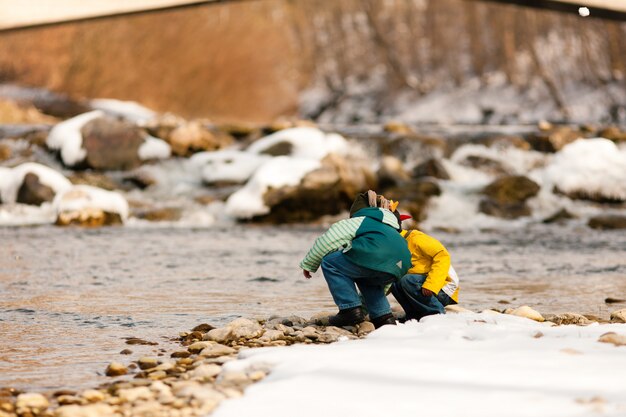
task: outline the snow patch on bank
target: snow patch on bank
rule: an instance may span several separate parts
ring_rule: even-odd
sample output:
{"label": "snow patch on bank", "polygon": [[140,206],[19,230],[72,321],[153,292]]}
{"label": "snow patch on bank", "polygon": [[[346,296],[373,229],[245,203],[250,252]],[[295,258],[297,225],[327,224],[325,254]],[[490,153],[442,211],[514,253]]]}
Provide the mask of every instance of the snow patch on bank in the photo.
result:
{"label": "snow patch on bank", "polygon": [[157,115],[157,113],[150,109],[134,101],[126,101],[107,98],[91,99],[90,101],[90,105],[93,109],[102,111],[111,116],[116,117],[120,117],[136,124],[143,124],[154,119]]}
{"label": "snow patch on bank", "polygon": [[247,388],[244,397],[224,402],[212,415],[216,417],[239,417],[253,413],[257,415],[319,417],[367,416],[390,412],[397,417],[425,415],[431,417],[500,417],[504,414],[513,417],[529,416],[556,417],[590,416],[599,413],[605,416],[622,416],[626,411],[626,387],[619,369],[626,369],[626,348],[597,342],[599,335],[611,331],[626,335],[626,324],[550,327],[550,323],[538,323],[525,318],[486,312],[480,314],[470,313],[430,316],[419,322],[412,321],[399,326],[385,326],[361,340],[339,342],[331,345],[293,346],[286,348],[249,349],[240,353],[241,360],[224,364],[226,373],[270,364],[274,369],[266,379]]}
{"label": "snow patch on bank", "polygon": [[95,110],[75,117],[67,120],[56,125],[49,132],[46,142],[47,147],[53,150],[60,150],[62,160],[66,166],[73,166],[83,161],[86,156],[86,150],[82,148],[82,135],[81,130],[84,125],[93,120],[104,116],[103,111]]}
{"label": "snow patch on bank", "polygon": [[53,202],[53,206],[58,215],[59,213],[78,211],[93,209],[99,209],[106,212],[119,214],[123,221],[128,218],[129,211],[129,207],[125,198],[120,194],[116,192],[108,191],[95,187],[83,185],[77,185],[66,191],[57,195]]}
{"label": "snow patch on bank", "polygon": [[40,183],[51,188],[56,194],[71,188],[72,184],[65,176],[50,168],[37,163],[25,163],[11,169],[7,168],[0,168],[0,197],[3,203],[15,203],[17,198],[18,192],[23,182],[25,176],[30,173],[35,174],[39,179]]}
{"label": "snow patch on bank", "polygon": [[171,155],[171,147],[168,143],[161,139],[150,136],[148,136],[138,150],[138,156],[142,161],[149,160],[164,159],[168,159]]}

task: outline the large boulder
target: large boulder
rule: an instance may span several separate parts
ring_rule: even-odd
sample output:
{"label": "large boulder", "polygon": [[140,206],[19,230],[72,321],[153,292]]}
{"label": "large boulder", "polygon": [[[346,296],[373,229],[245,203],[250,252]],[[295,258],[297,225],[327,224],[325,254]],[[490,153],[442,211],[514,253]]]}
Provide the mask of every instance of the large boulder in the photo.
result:
{"label": "large boulder", "polygon": [[140,165],[139,150],[145,139],[145,134],[136,126],[127,122],[104,116],[87,122],[81,129],[82,139],[82,145],[86,152],[85,163],[88,167],[99,170],[130,170]]}
{"label": "large boulder", "polygon": [[271,208],[269,214],[255,217],[254,220],[273,223],[311,221],[328,214],[336,214],[348,209],[355,195],[360,191],[375,188],[375,176],[366,164],[358,161],[354,161],[331,153],[321,161],[321,167],[307,174],[298,185],[275,188],[269,188],[263,196],[264,204]]}
{"label": "large boulder", "polygon": [[484,213],[492,216],[510,219],[531,215],[530,208],[526,205],[526,201],[537,194],[541,187],[536,183],[528,178],[523,176],[505,176],[496,180],[483,189],[482,193],[487,197],[480,202],[479,206],[479,210]]}
{"label": "large boulder", "polygon": [[55,191],[52,188],[41,183],[37,175],[29,172],[25,175],[21,185],[18,191],[16,202],[18,203],[38,206],[45,202],[49,202],[53,200],[55,195]]}

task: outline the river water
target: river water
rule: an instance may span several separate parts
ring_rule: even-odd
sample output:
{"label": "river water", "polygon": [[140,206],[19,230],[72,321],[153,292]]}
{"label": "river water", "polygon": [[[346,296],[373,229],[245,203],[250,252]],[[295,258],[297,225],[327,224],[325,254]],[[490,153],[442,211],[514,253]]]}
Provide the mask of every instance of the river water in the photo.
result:
{"label": "river water", "polygon": [[[107,379],[102,374],[107,364],[113,360],[126,362],[144,355],[158,355],[175,346],[172,337],[203,322],[219,325],[239,316],[299,315],[308,317],[314,313],[335,309],[320,272],[310,280],[302,278],[298,263],[322,228],[318,226],[284,227],[237,226],[226,228],[107,228],[90,230],[42,227],[0,228],[0,385],[29,390],[79,389],[96,386]],[[512,307],[527,304],[544,313],[568,312],[590,313],[607,318],[610,312],[626,304],[604,304],[605,297],[626,298],[626,234],[622,232],[599,232],[574,224],[566,227],[534,225],[512,230],[454,233],[433,232],[449,249],[462,282],[461,305],[474,310]],[[148,346],[129,346],[124,342],[127,337],[137,337],[159,344]],[[118,353],[127,347],[134,351],[129,357]]]}

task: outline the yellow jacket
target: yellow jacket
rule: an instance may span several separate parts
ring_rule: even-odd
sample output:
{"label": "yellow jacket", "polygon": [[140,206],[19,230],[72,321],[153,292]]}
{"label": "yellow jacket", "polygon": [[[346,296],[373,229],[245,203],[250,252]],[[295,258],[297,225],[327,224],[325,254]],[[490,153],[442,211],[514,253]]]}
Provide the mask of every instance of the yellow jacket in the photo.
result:
{"label": "yellow jacket", "polygon": [[417,230],[408,231],[404,230],[400,233],[407,239],[408,247],[411,253],[411,259],[412,265],[407,274],[419,274],[428,275],[422,287],[428,289],[437,295],[442,289],[457,303],[459,291],[458,278],[454,270],[451,266],[450,256],[443,244],[436,239],[424,233]]}

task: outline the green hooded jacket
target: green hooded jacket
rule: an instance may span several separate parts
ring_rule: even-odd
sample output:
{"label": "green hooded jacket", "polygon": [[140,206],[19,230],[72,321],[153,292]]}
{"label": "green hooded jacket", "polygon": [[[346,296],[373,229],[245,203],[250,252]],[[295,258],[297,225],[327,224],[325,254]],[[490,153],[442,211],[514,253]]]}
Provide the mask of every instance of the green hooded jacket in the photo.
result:
{"label": "green hooded jacket", "polygon": [[357,211],[353,217],[335,223],[322,235],[318,237],[314,244],[300,264],[302,269],[312,272],[317,271],[325,255],[342,249],[348,259],[357,265],[374,270],[391,274],[398,278],[404,275],[411,266],[411,256],[406,240],[398,233],[399,225],[396,216],[389,210],[373,207],[369,207]]}

